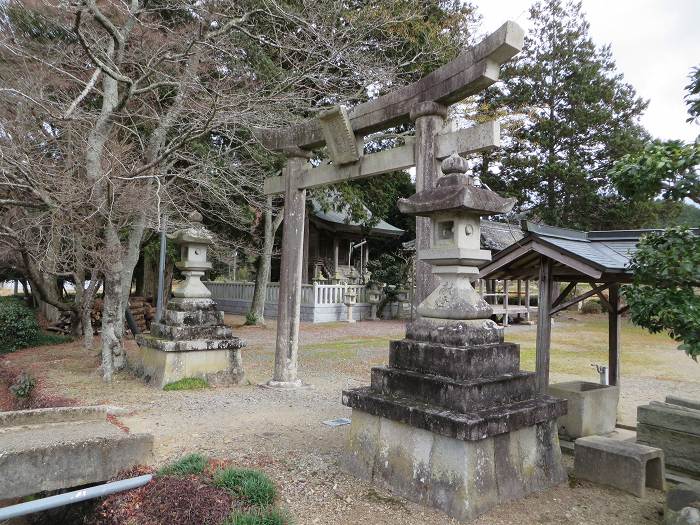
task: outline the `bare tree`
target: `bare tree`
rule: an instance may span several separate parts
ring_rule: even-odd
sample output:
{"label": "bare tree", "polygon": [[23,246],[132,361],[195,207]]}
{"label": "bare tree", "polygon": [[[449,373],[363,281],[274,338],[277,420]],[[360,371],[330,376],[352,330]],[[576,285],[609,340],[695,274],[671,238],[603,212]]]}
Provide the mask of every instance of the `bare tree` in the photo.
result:
{"label": "bare tree", "polygon": [[[412,16],[402,2],[391,0],[359,9],[334,0],[219,2],[84,0],[70,3],[11,1],[1,6],[0,75],[5,80],[0,88],[0,207],[4,239],[30,262],[80,276],[88,265],[103,278],[104,300],[102,323],[102,370],[105,381],[127,364],[123,347],[124,313],[145,230],[158,227],[161,208],[168,208],[177,227],[193,206],[238,226],[251,205],[260,205],[260,176],[244,160],[252,126],[274,127],[308,115],[309,109],[341,101],[348,103],[366,98],[368,88],[389,84],[405,63],[384,60],[374,49],[393,49],[393,58],[400,55],[400,38],[392,45],[393,29]],[[13,223],[8,217],[17,212],[23,220]],[[77,253],[85,253],[83,262],[75,263]],[[82,295],[89,298],[93,294],[88,287]],[[59,302],[47,291],[49,302]]]}

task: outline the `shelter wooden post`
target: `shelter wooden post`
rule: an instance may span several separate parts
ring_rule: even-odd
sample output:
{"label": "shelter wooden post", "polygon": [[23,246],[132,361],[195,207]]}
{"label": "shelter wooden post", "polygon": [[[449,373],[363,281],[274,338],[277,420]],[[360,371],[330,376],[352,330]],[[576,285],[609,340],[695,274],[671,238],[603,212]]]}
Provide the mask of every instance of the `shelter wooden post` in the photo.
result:
{"label": "shelter wooden post", "polygon": [[529,279],[525,279],[525,295],[526,315],[526,319],[529,323],[530,319],[530,283]]}
{"label": "shelter wooden post", "polygon": [[621,327],[620,318],[621,318],[620,311],[619,283],[612,283],[609,289],[609,301],[610,306],[609,315],[609,350],[608,363],[609,385],[620,385],[620,331]]}
{"label": "shelter wooden post", "polygon": [[299,150],[290,152],[283,173],[285,177],[285,198],[278,309],[275,365],[273,378],[268,384],[272,386],[298,386],[302,383],[297,376],[298,336],[299,330],[302,281],[302,274],[305,220],[306,189],[299,187],[308,154]]}
{"label": "shelter wooden post", "polygon": [[509,296],[510,280],[506,279],[503,284],[504,290],[504,307],[503,326],[506,327],[508,326],[508,314],[509,300]]}
{"label": "shelter wooden post", "polygon": [[[440,162],[437,157],[438,145],[438,134],[443,127],[447,113],[447,107],[434,102],[422,102],[413,107],[409,117],[415,122],[415,141],[416,193],[434,188],[437,180],[441,173]],[[438,280],[432,273],[431,265],[420,260],[416,260],[416,293],[414,299],[416,305],[420,304],[437,286]],[[429,249],[431,245],[432,231],[431,220],[426,217],[416,217],[416,251]]]}
{"label": "shelter wooden post", "polygon": [[309,283],[309,220],[305,213],[304,221],[303,244],[302,278],[302,283],[307,284]]}
{"label": "shelter wooden post", "polygon": [[333,270],[336,274],[339,270],[339,245],[338,238],[334,236],[333,241],[333,245],[334,263]]}
{"label": "shelter wooden post", "polygon": [[536,373],[537,391],[541,393],[546,393],[549,380],[549,370],[551,335],[551,313],[552,267],[552,260],[543,256],[540,259],[539,282],[538,314],[536,344]]}

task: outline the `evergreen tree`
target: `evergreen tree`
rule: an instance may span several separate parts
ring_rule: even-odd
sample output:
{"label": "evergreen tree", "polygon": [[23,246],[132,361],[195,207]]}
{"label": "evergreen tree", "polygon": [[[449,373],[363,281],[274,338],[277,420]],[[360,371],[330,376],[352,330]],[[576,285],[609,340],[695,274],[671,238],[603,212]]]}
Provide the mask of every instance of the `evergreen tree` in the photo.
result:
{"label": "evergreen tree", "polygon": [[523,51],[504,67],[501,83],[486,92],[479,101],[480,118],[507,110],[509,122],[504,127],[503,148],[484,157],[480,170],[482,179],[494,190],[517,197],[519,209],[531,217],[553,225],[585,229],[635,226],[644,222],[654,206],[630,207],[626,201],[614,193],[607,172],[615,160],[642,147],[647,135],[637,120],[647,105],[617,71],[609,46],[599,47],[592,41],[580,0],[542,0],[530,8],[531,25]]}

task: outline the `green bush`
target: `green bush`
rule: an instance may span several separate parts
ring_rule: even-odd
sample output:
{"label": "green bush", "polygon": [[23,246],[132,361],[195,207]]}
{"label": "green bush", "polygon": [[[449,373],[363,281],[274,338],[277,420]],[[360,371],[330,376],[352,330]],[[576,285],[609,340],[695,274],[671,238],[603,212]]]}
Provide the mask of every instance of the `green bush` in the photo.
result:
{"label": "green bush", "polygon": [[223,525],[290,525],[293,523],[290,517],[283,511],[276,509],[267,509],[248,512],[235,512],[225,521]]}
{"label": "green bush", "polygon": [[3,298],[0,301],[0,354],[12,352],[18,349],[34,346],[40,341],[41,332],[33,311],[24,304],[20,299],[14,298]]}
{"label": "green bush", "polygon": [[249,310],[246,314],[246,319],[245,324],[248,325],[257,325],[259,321],[259,320],[256,314]]}
{"label": "green bush", "polygon": [[15,380],[15,382],[11,385],[9,389],[12,395],[14,395],[19,401],[27,401],[30,397],[36,385],[36,381],[33,376],[26,372],[22,372]]}
{"label": "green bush", "polygon": [[184,378],[180,380],[166,384],[163,388],[164,391],[189,390],[209,388],[208,382],[204,379],[193,377],[189,378]]}
{"label": "green bush", "polygon": [[201,474],[207,466],[207,460],[204,456],[194,453],[185,456],[172,464],[162,468],[157,473],[159,476],[182,476],[194,474]]}
{"label": "green bush", "polygon": [[583,302],[581,309],[581,313],[586,314],[598,314],[602,313],[602,306],[599,300],[590,300]]}
{"label": "green bush", "polygon": [[214,475],[214,484],[219,487],[226,489],[246,500],[251,505],[261,507],[272,505],[276,496],[276,490],[274,485],[270,479],[264,474],[254,470],[227,468],[228,469],[218,470]]}

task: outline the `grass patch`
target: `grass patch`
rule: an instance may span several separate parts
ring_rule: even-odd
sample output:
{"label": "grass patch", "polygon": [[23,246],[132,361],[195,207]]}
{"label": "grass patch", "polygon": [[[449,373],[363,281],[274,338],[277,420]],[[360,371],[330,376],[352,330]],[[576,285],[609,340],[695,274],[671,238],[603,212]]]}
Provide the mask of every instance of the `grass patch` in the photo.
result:
{"label": "grass patch", "polygon": [[[272,505],[276,497],[276,490],[274,485],[270,479],[264,474],[258,471],[245,469],[227,468],[216,472],[213,477],[214,483],[217,487],[224,488],[246,500],[251,506],[264,507]],[[269,523],[262,520],[262,522],[249,522],[252,523]]]}
{"label": "grass patch", "polygon": [[248,512],[235,512],[225,521],[223,525],[291,525],[293,522],[287,513],[278,509],[267,509]]}
{"label": "grass patch", "polygon": [[55,334],[47,333],[41,333],[38,338],[38,343],[34,346],[46,346],[55,345],[73,342],[74,338],[68,335]]}
{"label": "grass patch", "polygon": [[185,456],[177,461],[160,469],[157,473],[160,476],[182,476],[196,474],[201,474],[205,469],[207,464],[207,460],[204,456],[194,453]]}
{"label": "grass patch", "polygon": [[166,384],[163,388],[164,391],[191,390],[202,389],[210,387],[206,380],[199,378],[191,377],[189,378],[184,378],[180,380]]}

